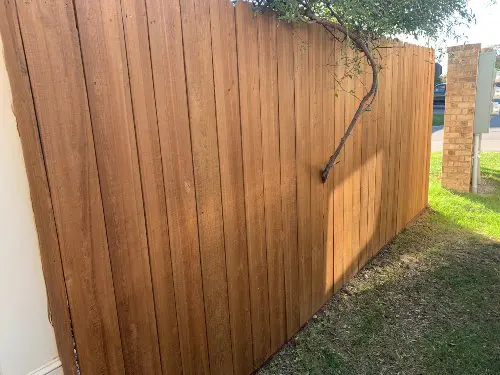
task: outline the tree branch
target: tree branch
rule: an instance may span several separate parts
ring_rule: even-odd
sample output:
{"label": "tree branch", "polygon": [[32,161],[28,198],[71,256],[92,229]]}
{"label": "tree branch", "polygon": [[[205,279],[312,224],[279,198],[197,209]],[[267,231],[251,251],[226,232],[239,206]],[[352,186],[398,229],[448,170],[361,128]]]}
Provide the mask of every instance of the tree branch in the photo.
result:
{"label": "tree branch", "polygon": [[335,23],[318,17],[311,12],[308,16],[310,20],[315,22],[324,27],[326,31],[333,35],[335,30],[340,32],[350,39],[358,50],[364,54],[370,67],[371,67],[373,78],[370,90],[365,94],[358,107],[345,133],[341,139],[337,147],[329,159],[325,167],[321,172],[321,178],[324,184],[327,181],[329,174],[352,131],[362,115],[371,105],[376,96],[378,89],[378,74],[377,65],[367,43],[362,36],[355,32],[351,31],[346,27],[339,23]]}

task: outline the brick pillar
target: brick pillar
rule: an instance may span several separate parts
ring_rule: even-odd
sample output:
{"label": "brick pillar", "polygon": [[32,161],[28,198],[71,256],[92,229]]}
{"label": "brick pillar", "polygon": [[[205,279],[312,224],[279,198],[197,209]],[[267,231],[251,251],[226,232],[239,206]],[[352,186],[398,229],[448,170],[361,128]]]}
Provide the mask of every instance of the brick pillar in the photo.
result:
{"label": "brick pillar", "polygon": [[477,78],[479,54],[481,50],[481,44],[471,44],[452,47],[448,48],[448,67],[444,127],[442,181],[442,185],[446,188],[461,192],[470,192],[471,170],[473,144],[473,128],[475,108],[476,82]]}

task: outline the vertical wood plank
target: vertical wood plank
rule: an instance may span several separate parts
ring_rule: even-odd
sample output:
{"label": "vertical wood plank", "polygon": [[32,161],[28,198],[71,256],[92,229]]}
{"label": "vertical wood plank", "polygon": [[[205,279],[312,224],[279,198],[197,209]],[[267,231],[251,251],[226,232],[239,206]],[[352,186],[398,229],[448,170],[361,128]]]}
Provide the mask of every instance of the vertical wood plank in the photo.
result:
{"label": "vertical wood plank", "polygon": [[177,1],[167,2],[156,0],[147,0],[153,74],[157,108],[159,130],[167,205],[167,211],[172,258],[176,304],[183,370],[185,374],[209,373],[209,365],[199,247],[197,217],[190,135],[181,29],[180,9]]}
{"label": "vertical wood plank", "polygon": [[410,220],[417,215],[420,211],[419,197],[421,196],[421,187],[423,187],[424,181],[424,177],[422,174],[422,167],[423,157],[422,153],[423,143],[422,120],[422,115],[425,110],[423,104],[423,89],[427,78],[423,70],[421,70],[421,47],[414,46],[415,54],[414,58],[416,82],[415,103],[414,112],[415,110],[415,126],[414,135],[415,149],[413,157],[414,169],[414,173],[417,177],[418,183],[413,185],[413,192],[411,197],[412,201],[412,211]]}
{"label": "vertical wood plank", "polygon": [[124,373],[124,367],[113,284],[110,266],[100,189],[82,63],[73,7],[59,2],[48,4],[34,1],[30,2],[18,2],[20,25],[25,48],[27,67],[30,75],[43,152],[46,162],[47,172],[68,293],[76,345],[78,351],[81,371],[89,373]]}
{"label": "vertical wood plank", "polygon": [[[368,152],[369,158],[368,215],[368,220],[367,224],[368,230],[367,242],[364,248],[362,264],[366,264],[378,250],[381,246],[379,242],[378,220],[378,216],[380,200],[380,194],[378,189],[380,182],[379,170],[380,158],[378,151],[380,140],[379,141],[378,124],[380,118],[380,114],[383,104],[382,95],[379,95],[376,99],[369,114],[370,123],[367,135],[368,141],[367,147],[369,148]],[[367,77],[367,84],[369,88],[373,80],[373,75],[370,70]],[[380,58],[377,61],[378,64],[382,63]]]}
{"label": "vertical wood plank", "polygon": [[377,109],[376,116],[377,134],[375,184],[374,201],[374,235],[375,237],[374,244],[370,252],[371,257],[375,256],[378,252],[385,244],[385,219],[386,215],[385,198],[387,179],[386,169],[388,158],[388,148],[389,128],[386,123],[391,120],[386,114],[386,110],[390,105],[389,99],[390,91],[387,81],[388,66],[387,47],[381,53],[379,62],[382,67],[379,76],[380,94],[377,100]]}
{"label": "vertical wood plank", "polygon": [[410,70],[409,73],[409,86],[415,88],[409,90],[407,99],[409,118],[407,126],[408,130],[407,143],[408,141],[408,166],[407,171],[408,171],[406,196],[405,200],[407,203],[407,212],[406,217],[403,223],[403,227],[413,218],[415,189],[417,184],[408,182],[417,176],[415,163],[418,144],[418,137],[416,132],[417,128],[417,95],[419,92],[417,79],[416,52],[416,46],[410,45],[408,49]]}
{"label": "vertical wood plank", "polygon": [[431,74],[431,67],[435,63],[429,59],[429,54],[430,50],[426,48],[421,48],[421,61],[420,59],[421,69],[426,77],[426,79],[422,86],[423,93],[422,94],[422,103],[421,105],[424,109],[421,115],[421,123],[420,135],[422,138],[422,145],[421,158],[422,162],[421,167],[421,171],[423,182],[423,186],[421,187],[419,199],[419,205],[421,210],[425,208],[427,204],[427,189],[429,174],[427,167],[429,157],[428,153],[430,153],[428,142],[429,137],[431,137],[431,131],[432,127],[429,123],[430,116],[430,112],[432,112],[431,106],[429,104],[432,100],[429,87],[433,86],[434,78]]}
{"label": "vertical wood plank", "polygon": [[[344,282],[344,250],[345,244],[344,237],[344,191],[346,164],[345,146],[340,153],[338,159],[339,162],[334,166],[334,230],[334,289],[338,291]],[[335,103],[334,107],[335,113],[335,148],[339,143],[341,138],[344,134],[345,128],[345,96],[340,85],[336,80],[335,85]],[[339,42],[335,41],[334,72],[336,79],[339,81],[344,74],[344,66],[342,58],[342,51],[343,45]]]}
{"label": "vertical wood plank", "polygon": [[[341,61],[340,45],[315,24],[296,28],[279,24],[269,15],[254,16],[246,4],[235,8],[221,0],[187,0],[167,2],[156,0],[75,0],[75,5],[18,2],[23,40],[16,27],[17,10],[4,0],[3,7],[10,12],[1,34],[10,43],[7,58],[19,67],[11,75],[23,88],[15,99],[16,111],[26,110],[20,118],[24,143],[39,149],[37,159],[28,154],[27,163],[34,171],[30,178],[42,203],[34,202],[35,215],[48,215],[48,221],[39,225],[42,250],[49,245],[52,252],[45,256],[57,263],[51,276],[59,286],[49,292],[49,303],[60,306],[61,336],[70,331],[65,287],[74,323],[74,333],[82,371],[93,373],[248,373],[259,366],[323,304],[333,290],[349,279],[380,247],[402,229],[426,202],[427,186],[411,184],[410,177],[428,181],[431,106],[431,68],[420,61],[430,51],[408,45],[390,52],[398,56],[385,56],[389,69],[381,74],[381,90],[371,112],[365,114],[348,141],[326,186],[320,182],[319,172],[344,133],[364,91],[359,83],[349,79],[334,83],[330,75],[346,76],[345,59]],[[75,371],[69,349],[64,359],[66,368]],[[371,77],[366,66],[364,85],[369,86]],[[348,57],[354,53],[345,45]]]}
{"label": "vertical wood plank", "polygon": [[280,147],[282,211],[282,243],[284,250],[286,306],[287,337],[291,337],[300,327],[299,283],[299,258],[297,244],[297,181],[296,148],[296,125],[294,103],[295,98],[294,69],[294,51],[293,28],[289,25],[280,22],[277,33],[278,71],[279,103]]}
{"label": "vertical wood plank", "polygon": [[[376,193],[377,165],[378,155],[377,151],[378,143],[378,133],[377,125],[379,113],[379,107],[381,99],[379,95],[375,100],[369,113],[369,125],[366,135],[368,140],[366,145],[368,157],[368,205],[367,209],[368,213],[367,230],[368,231],[367,235],[366,244],[363,249],[362,258],[360,262],[363,266],[369,261],[372,256],[372,253],[378,250],[378,231],[376,227]],[[369,88],[373,78],[373,74],[368,70],[367,77],[367,85]],[[376,63],[381,63],[378,59]]]}
{"label": "vertical wood plank", "polygon": [[227,269],[229,305],[234,371],[237,374],[251,373],[253,369],[252,333],[252,326],[250,310],[250,295],[248,273],[248,260],[245,209],[245,195],[244,186],[240,118],[238,73],[236,43],[235,9],[229,1],[210,0],[210,10],[215,90],[217,114],[218,148],[219,147],[224,228]]}
{"label": "vertical wood plank", "polygon": [[391,147],[394,136],[392,133],[392,108],[393,104],[392,99],[393,71],[393,63],[395,51],[395,47],[393,45],[391,49],[386,49],[386,53],[385,57],[386,61],[386,68],[383,74],[384,79],[382,84],[386,84],[385,93],[386,103],[384,107],[384,142],[383,146],[384,164],[384,171],[382,179],[384,183],[382,187],[381,210],[381,219],[380,217],[381,227],[380,234],[383,244],[387,244],[390,239],[389,235],[390,209],[390,203],[391,183],[393,179],[392,172]]}
{"label": "vertical wood plank", "polygon": [[268,269],[271,346],[271,352],[277,351],[286,338],[286,320],[284,285],[283,250],[280,233],[281,227],[280,170],[280,133],[278,111],[278,87],[276,41],[277,26],[273,17],[269,15],[263,15],[258,18],[259,65],[261,114],[264,187],[265,214]]}
{"label": "vertical wood plank", "polygon": [[204,0],[181,0],[181,14],[186,76],[193,156],[198,224],[206,320],[210,367],[210,371],[215,374],[224,374],[233,372],[229,317],[229,303],[228,299],[222,210],[221,181],[219,163],[215,101],[211,43],[211,32],[209,3]]}
{"label": "vertical wood plank", "polygon": [[[357,255],[359,269],[363,266],[367,258],[366,253],[367,241],[369,240],[368,233],[369,229],[368,224],[369,209],[368,211],[369,186],[371,175],[370,167],[369,163],[372,155],[370,153],[371,149],[370,144],[376,140],[369,138],[370,130],[372,123],[373,108],[372,111],[363,113],[359,126],[359,133],[361,141],[359,146],[360,150],[360,163],[358,169],[360,176],[360,183],[359,187],[360,191],[359,202],[359,239]],[[363,69],[358,78],[359,82],[357,86],[356,96],[361,99],[369,86],[370,88],[371,80],[368,71],[369,67],[363,64]]]}
{"label": "vertical wood plank", "polygon": [[[345,178],[344,189],[344,269],[344,281],[350,280],[358,263],[353,258],[353,193],[355,197],[356,186],[354,186],[355,152],[354,145],[356,136],[354,130],[344,146],[345,150],[345,167],[344,174]],[[347,78],[343,81],[345,101],[345,127],[347,128],[353,114],[354,98],[352,94],[355,88],[353,80]],[[352,51],[349,47],[345,46],[345,58],[344,62],[345,68],[344,73],[349,75],[348,68],[349,61],[352,59]],[[359,184],[357,188],[359,189]]]}
{"label": "vertical wood plank", "polygon": [[103,200],[103,204],[118,311],[118,315],[126,370],[133,372],[161,372],[161,364],[160,360],[145,222],[143,202],[132,109],[121,12],[118,1],[113,0],[104,0],[95,2],[75,1],[75,6],[87,86],[90,111],[96,147],[96,154]]}
{"label": "vertical wood plank", "polygon": [[309,65],[310,41],[307,27],[297,26],[294,30],[295,89],[295,112],[297,129],[296,134],[297,190],[297,210],[298,232],[299,271],[300,291],[300,319],[301,325],[307,321],[312,310],[311,290],[312,286],[311,232],[310,228],[311,222],[311,194],[310,177],[311,161],[310,144],[311,136],[308,124],[310,120],[309,83]]}
{"label": "vertical wood plank", "polygon": [[[335,128],[336,124],[335,119],[335,62],[336,54],[334,37],[321,30],[323,35],[322,42],[323,64],[322,62],[323,100],[323,125],[324,143],[325,143],[323,160],[319,170],[324,166],[336,147]],[[336,175],[335,170],[330,177],[325,187],[325,195],[324,228],[325,277],[323,293],[323,304],[334,292],[334,229],[335,225],[334,206],[334,191]]]}
{"label": "vertical wood plank", "polygon": [[[352,133],[353,142],[352,147],[353,152],[352,169],[352,228],[351,267],[350,271],[351,277],[355,275],[359,268],[360,242],[360,234],[362,217],[361,212],[362,167],[363,129],[366,118],[363,117],[354,129]],[[349,115],[350,120],[353,116],[360,102],[361,88],[360,76],[356,76],[351,85],[353,92],[351,95],[351,105]],[[364,229],[366,227],[366,210],[363,214]],[[353,54],[358,52],[350,51]]]}
{"label": "vertical wood plank", "polygon": [[325,286],[325,263],[324,224],[323,218],[326,203],[324,187],[320,177],[321,170],[325,163],[324,156],[324,145],[325,141],[323,125],[323,72],[324,66],[322,48],[322,43],[324,30],[317,25],[313,24],[308,26],[310,48],[309,52],[310,114],[309,124],[310,128],[310,158],[311,162],[310,169],[310,200],[311,220],[310,225],[311,235],[311,263],[312,267],[311,298],[312,302],[310,314],[312,314],[320,308],[323,302]]}
{"label": "vertical wood plank", "polygon": [[403,144],[406,148],[402,151],[405,153],[404,160],[403,179],[400,183],[400,196],[401,200],[400,211],[401,214],[398,219],[398,233],[403,229],[408,219],[411,208],[411,202],[409,198],[411,187],[409,183],[409,177],[411,176],[413,143],[410,141],[413,129],[413,114],[412,109],[413,93],[414,89],[409,90],[409,86],[415,87],[413,81],[414,74],[412,60],[413,51],[411,45],[406,45],[405,50],[405,60],[406,64],[405,79],[408,83],[404,89],[404,93],[402,110],[402,126]]}
{"label": "vertical wood plank", "polygon": [[[397,121],[400,131],[399,144],[398,177],[397,192],[396,225],[394,235],[398,234],[402,229],[406,218],[407,208],[407,201],[406,197],[408,184],[408,172],[409,156],[407,152],[409,144],[408,141],[410,114],[408,111],[409,106],[408,99],[408,85],[402,85],[398,88],[399,92],[398,100]],[[409,60],[410,51],[409,46],[405,42],[401,54],[401,63],[402,69],[400,73],[401,77],[401,82],[409,82],[410,72],[408,71],[410,67]]]}
{"label": "vertical wood plank", "polygon": [[30,82],[24,49],[15,2],[3,0],[0,4],[0,33],[2,37],[3,51],[12,93],[12,104],[22,145],[25,165],[30,188],[31,202],[36,224],[44,279],[46,284],[48,304],[52,320],[58,352],[64,371],[69,374],[76,374],[76,369],[73,353],[71,318],[67,302],[67,292],[59,242],[44,157],[42,149],[35,109],[35,105]]}
{"label": "vertical wood plank", "polygon": [[252,10],[243,4],[239,4],[236,8],[236,20],[240,95],[243,160],[244,168],[248,250],[249,270],[254,362],[254,367],[259,367],[270,354],[270,334],[268,281],[264,203],[264,184],[262,152],[262,129],[259,115],[260,111],[258,58],[259,56],[258,43],[248,43],[248,41],[258,41],[258,31],[257,20],[253,19]]}
{"label": "vertical wood plank", "polygon": [[171,255],[161,151],[151,62],[146,5],[143,0],[124,0],[122,4],[125,38],[134,115],[135,117],[137,144],[144,201],[145,216],[151,262],[151,272],[156,313],[158,329],[158,335],[163,371],[167,373],[178,373],[182,371],[182,363],[180,350]]}
{"label": "vertical wood plank", "polygon": [[402,44],[396,44],[394,49],[393,60],[392,82],[391,87],[391,98],[392,102],[391,113],[391,128],[390,163],[388,203],[388,210],[389,218],[387,219],[388,223],[387,241],[390,241],[395,236],[397,229],[397,211],[398,207],[397,203],[399,178],[400,142],[400,125],[399,121],[400,117],[399,113],[401,97],[401,82],[400,75],[403,71],[402,67],[403,63],[402,52],[404,48]]}
{"label": "vertical wood plank", "polygon": [[425,209],[427,202],[427,198],[426,194],[427,190],[428,179],[427,162],[428,157],[427,153],[429,132],[429,128],[433,128],[428,123],[430,109],[429,102],[431,100],[429,92],[430,92],[429,88],[433,83],[433,78],[430,74],[430,68],[431,64],[428,60],[429,53],[427,48],[422,48],[421,53],[421,69],[427,77],[423,85],[422,104],[421,104],[424,109],[421,118],[422,126],[421,124],[422,149],[421,159],[422,161],[421,170],[423,181],[423,185],[420,192],[419,203],[421,209]]}

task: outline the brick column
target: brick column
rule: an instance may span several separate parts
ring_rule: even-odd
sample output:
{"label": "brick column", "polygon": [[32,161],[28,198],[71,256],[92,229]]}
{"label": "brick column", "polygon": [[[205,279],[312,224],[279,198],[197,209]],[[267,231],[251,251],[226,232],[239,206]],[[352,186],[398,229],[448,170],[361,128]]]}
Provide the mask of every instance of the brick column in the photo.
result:
{"label": "brick column", "polygon": [[470,192],[473,137],[473,128],[475,108],[476,82],[477,78],[479,54],[481,50],[481,44],[472,44],[452,47],[448,48],[448,70],[444,124],[443,161],[442,174],[442,185],[446,188],[461,192]]}

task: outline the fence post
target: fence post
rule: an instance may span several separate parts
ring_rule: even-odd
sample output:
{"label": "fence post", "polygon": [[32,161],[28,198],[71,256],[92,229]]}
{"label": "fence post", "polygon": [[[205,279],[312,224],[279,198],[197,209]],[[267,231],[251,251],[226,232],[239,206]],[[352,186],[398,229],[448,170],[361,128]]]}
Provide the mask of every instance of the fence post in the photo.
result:
{"label": "fence post", "polygon": [[473,139],[473,132],[476,86],[479,54],[481,49],[480,43],[448,47],[448,55],[449,53],[444,128],[442,186],[460,192],[469,192],[471,180],[471,163]]}

